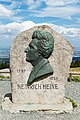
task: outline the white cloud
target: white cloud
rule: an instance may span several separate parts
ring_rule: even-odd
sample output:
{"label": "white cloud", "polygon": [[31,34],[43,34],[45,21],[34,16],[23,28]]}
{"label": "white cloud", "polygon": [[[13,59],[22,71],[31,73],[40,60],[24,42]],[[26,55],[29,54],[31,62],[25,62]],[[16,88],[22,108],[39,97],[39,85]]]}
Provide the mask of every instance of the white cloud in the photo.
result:
{"label": "white cloud", "polygon": [[40,17],[47,17],[45,16],[50,17],[57,17],[67,19],[71,19],[71,15],[72,16],[76,14],[80,13],[80,8],[71,7],[67,6],[68,7],[55,7],[57,8],[52,7],[48,7],[43,9],[44,10],[39,13],[41,14],[37,14],[35,10],[35,16]]}
{"label": "white cloud", "polygon": [[2,31],[3,34],[8,34],[9,33],[13,31],[11,30],[15,30],[19,28],[20,24],[15,22],[11,23],[10,23],[6,25],[1,25],[0,28],[0,35]]}
{"label": "white cloud", "polygon": [[[10,23],[6,25],[0,25],[0,39],[5,39],[6,41],[6,35],[7,37],[7,38],[11,40],[13,38],[19,33],[22,31],[23,31],[32,27],[35,26],[35,25],[36,24],[31,21],[26,21],[22,23],[18,23],[16,22]],[[3,36],[4,36],[4,37],[3,38]]]}
{"label": "white cloud", "polygon": [[45,3],[47,6],[47,8],[54,7],[61,7],[70,6],[80,3],[80,0],[70,0],[72,1],[68,0],[23,0],[23,2],[27,4],[28,6],[29,4],[29,9],[33,9],[38,7],[38,5],[39,7],[42,2],[46,2]]}
{"label": "white cloud", "polygon": [[25,2],[29,5],[33,4],[34,2],[34,0],[25,0]]}
{"label": "white cloud", "polygon": [[8,17],[12,15],[12,11],[7,9],[7,8],[0,4],[0,16],[3,17],[3,16]]}
{"label": "white cloud", "polygon": [[[68,0],[35,0],[36,1],[32,0],[25,0],[27,5],[29,5],[29,8],[30,12],[33,12],[33,16],[40,17],[56,17],[60,18],[67,19],[71,20],[72,19],[72,15],[73,16],[80,13],[80,7],[75,5],[78,5],[80,2],[80,0],[70,0],[72,1]],[[40,10],[35,9],[38,8],[40,6],[43,1],[45,2],[46,6],[43,7],[45,8],[41,8]],[[31,11],[32,10],[34,11]]]}
{"label": "white cloud", "polygon": [[64,36],[79,36],[80,32],[80,29],[78,28],[67,28],[65,27],[52,24],[44,23],[37,24],[31,21],[25,21],[21,23],[19,23],[15,22],[7,24],[8,25],[1,25],[0,28],[0,36],[4,35],[5,37],[7,34],[7,37],[11,35],[13,37],[14,37],[19,33],[22,31],[23,31],[37,25],[45,25],[43,24],[47,25],[51,26],[50,27]]}
{"label": "white cloud", "polygon": [[20,24],[21,28],[20,32],[21,31],[23,31],[32,27],[36,25],[34,22],[30,21],[26,21]]}
{"label": "white cloud", "polygon": [[26,21],[21,23],[16,22],[10,23],[6,25],[1,25],[0,28],[0,35],[1,33],[4,34],[12,34],[16,35],[21,32],[27,29],[29,29],[37,24],[33,23],[35,22],[30,21]]}
{"label": "white cloud", "polygon": [[7,24],[8,25],[0,25],[0,40],[2,44],[2,40],[4,44],[6,41],[7,46],[11,46],[13,40],[16,36],[17,35],[21,32],[37,25],[39,26],[40,25],[48,25],[49,26],[56,31],[66,38],[68,40],[75,46],[80,45],[79,39],[80,37],[80,29],[78,28],[67,28],[62,26],[51,24],[45,23],[41,23],[37,24],[31,21],[25,21],[21,23],[19,23],[15,22]]}
{"label": "white cloud", "polygon": [[12,0],[0,0],[0,1],[5,2],[12,2]]}
{"label": "white cloud", "polygon": [[45,2],[45,3],[48,7],[53,6],[54,7],[55,6],[59,6],[72,5],[80,2],[79,0],[70,0],[72,1],[68,0],[23,0],[23,2],[24,2],[28,5],[33,6],[31,5],[38,6],[36,5],[42,3],[40,2]]}
{"label": "white cloud", "polygon": [[11,15],[10,20],[17,22],[22,22],[23,21],[23,17],[17,16],[12,16]]}
{"label": "white cloud", "polygon": [[41,4],[42,1],[45,1],[43,0],[25,0],[25,2],[28,6],[29,4],[29,9],[34,9],[38,8]]}
{"label": "white cloud", "polygon": [[[20,5],[25,5],[23,4],[27,5],[25,11],[31,12],[33,13],[33,16],[40,17],[56,17],[60,18],[67,19],[71,20],[73,18],[71,17],[77,14],[80,14],[80,7],[76,6],[76,4],[77,6],[79,2],[80,4],[80,0],[70,0],[72,1],[68,0],[21,0],[20,2],[18,1],[10,0],[11,4],[12,5],[4,5],[8,8],[5,8],[5,7],[1,5],[0,8],[0,16],[11,16],[9,15],[14,14],[13,18],[17,15],[15,14],[17,14],[23,10],[19,8],[22,6]],[[43,9],[41,6],[43,1],[44,3],[45,1],[46,6],[44,5]],[[15,10],[12,11],[8,9],[14,9],[15,7]],[[37,10],[38,7],[41,7],[39,11],[39,9]],[[32,15],[32,14],[29,14],[29,16]],[[12,12],[14,11],[14,13]],[[24,10],[23,11],[24,13]]]}
{"label": "white cloud", "polygon": [[21,2],[16,1],[12,1],[10,5],[8,5],[6,6],[10,9],[13,9],[19,7],[21,4]]}
{"label": "white cloud", "polygon": [[79,0],[47,0],[45,1],[46,5],[51,6],[63,6],[68,5],[75,4],[79,2],[80,2]]}
{"label": "white cloud", "polygon": [[40,3],[46,0],[23,0],[25,3],[29,5],[37,3],[35,4]]}
{"label": "white cloud", "polygon": [[[15,22],[4,25],[0,25],[0,39],[1,43],[0,41],[0,46],[5,47],[5,46],[10,47],[12,43],[13,40],[16,36],[17,35],[22,31],[23,31],[32,27],[35,26],[35,25],[36,24],[31,21],[26,21],[22,23],[19,23]],[[4,44],[5,43],[7,44]]]}

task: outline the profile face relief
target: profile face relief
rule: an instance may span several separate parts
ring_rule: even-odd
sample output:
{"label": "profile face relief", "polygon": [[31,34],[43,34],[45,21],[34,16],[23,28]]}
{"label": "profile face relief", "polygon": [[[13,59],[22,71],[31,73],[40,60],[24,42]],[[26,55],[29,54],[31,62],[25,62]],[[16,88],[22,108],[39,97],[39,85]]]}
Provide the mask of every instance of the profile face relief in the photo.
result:
{"label": "profile face relief", "polygon": [[29,44],[29,46],[25,49],[26,57],[26,61],[31,63],[33,67],[33,68],[29,76],[28,83],[29,85],[33,83],[35,80],[41,78],[39,77],[44,77],[45,79],[45,76],[49,76],[49,75],[53,74],[53,70],[48,60],[48,59],[52,53],[53,52],[54,44],[54,39],[52,35],[51,34],[51,33],[39,30],[35,30],[37,31],[34,31],[32,36],[32,40]]}
{"label": "profile face relief", "polygon": [[26,54],[26,61],[31,62],[33,62],[38,59],[39,55],[39,52],[34,38],[29,45],[25,50]]}

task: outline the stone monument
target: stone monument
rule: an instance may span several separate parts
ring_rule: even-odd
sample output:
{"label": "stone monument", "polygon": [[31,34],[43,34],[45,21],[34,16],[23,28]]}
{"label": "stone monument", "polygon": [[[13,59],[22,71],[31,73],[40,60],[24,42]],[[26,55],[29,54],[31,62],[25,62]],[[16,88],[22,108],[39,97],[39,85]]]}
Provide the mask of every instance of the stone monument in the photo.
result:
{"label": "stone monument", "polygon": [[66,40],[58,33],[56,32],[48,26],[44,25],[40,26],[36,26],[28,30],[24,31],[17,36],[13,42],[10,53],[10,67],[11,75],[12,101],[7,97],[5,97],[5,99],[2,105],[3,110],[7,110],[13,112],[41,110],[51,110],[55,112],[64,112],[62,111],[68,112],[72,110],[72,106],[68,99],[65,98],[65,84],[66,84],[70,66],[72,59],[73,52],[73,48],[71,44]]}

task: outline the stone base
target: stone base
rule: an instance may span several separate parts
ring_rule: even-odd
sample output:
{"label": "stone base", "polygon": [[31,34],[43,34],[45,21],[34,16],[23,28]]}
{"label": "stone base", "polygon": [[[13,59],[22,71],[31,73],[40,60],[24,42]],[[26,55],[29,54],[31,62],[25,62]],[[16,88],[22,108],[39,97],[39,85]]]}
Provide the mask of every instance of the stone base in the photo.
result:
{"label": "stone base", "polygon": [[27,111],[39,111],[43,110],[46,111],[50,111],[54,113],[60,113],[67,112],[71,112],[73,108],[71,102],[70,103],[68,99],[64,99],[64,102],[60,104],[18,104],[12,103],[8,97],[6,97],[4,101],[3,103],[2,101],[2,109],[5,110],[12,112],[10,113],[15,113]]}

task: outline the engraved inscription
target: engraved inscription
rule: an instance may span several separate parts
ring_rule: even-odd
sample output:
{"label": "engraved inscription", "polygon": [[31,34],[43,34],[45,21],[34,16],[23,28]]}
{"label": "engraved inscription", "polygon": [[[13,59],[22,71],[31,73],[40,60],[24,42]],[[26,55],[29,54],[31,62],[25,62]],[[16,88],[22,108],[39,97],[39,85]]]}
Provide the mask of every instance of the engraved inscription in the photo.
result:
{"label": "engraved inscription", "polygon": [[23,73],[27,70],[24,69],[17,69],[17,73]]}
{"label": "engraved inscription", "polygon": [[52,77],[54,76],[50,77],[50,80],[58,80],[58,77],[54,77],[56,76]]}
{"label": "engraved inscription", "polygon": [[48,90],[53,89],[58,89],[58,84],[34,84],[30,86],[27,86],[27,84],[17,84],[17,88],[20,89],[32,89],[32,90],[36,89],[36,90],[40,89],[44,89]]}

